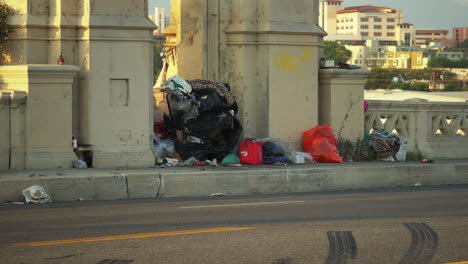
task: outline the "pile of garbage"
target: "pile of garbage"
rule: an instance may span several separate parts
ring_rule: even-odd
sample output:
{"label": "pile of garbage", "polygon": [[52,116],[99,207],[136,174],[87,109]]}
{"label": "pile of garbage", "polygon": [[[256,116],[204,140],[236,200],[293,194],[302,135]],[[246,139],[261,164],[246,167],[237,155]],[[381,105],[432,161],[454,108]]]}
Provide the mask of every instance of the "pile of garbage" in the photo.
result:
{"label": "pile of garbage", "polygon": [[267,164],[303,163],[314,161],[309,153],[299,152],[289,145],[277,138],[251,139],[241,142],[239,141],[242,130],[241,124],[237,118],[238,106],[235,98],[228,83],[222,83],[205,80],[185,80],[179,76],[175,76],[166,80],[162,88],[166,98],[163,104],[166,108],[164,119],[154,123],[154,138],[155,146],[154,151],[157,158],[156,165],[171,166],[208,165],[217,165],[217,161],[222,161],[221,165],[229,165],[250,164],[254,165]]}
{"label": "pile of garbage", "polygon": [[[166,98],[168,114],[164,120],[155,124],[155,140],[156,144],[155,153],[160,158],[168,157],[174,159],[186,161],[192,159],[193,161],[220,160],[232,152],[236,147],[242,130],[242,126],[236,116],[238,107],[229,85],[225,83],[212,82],[207,80],[198,80],[186,81],[179,76],[174,76],[166,81],[163,88]],[[174,163],[176,161],[168,160]]]}
{"label": "pile of garbage", "polygon": [[406,156],[408,149],[408,143],[402,143],[398,135],[387,131],[381,130],[383,131],[373,131],[370,137],[369,143],[374,151],[375,151],[377,156],[377,160],[386,161],[406,161]]}

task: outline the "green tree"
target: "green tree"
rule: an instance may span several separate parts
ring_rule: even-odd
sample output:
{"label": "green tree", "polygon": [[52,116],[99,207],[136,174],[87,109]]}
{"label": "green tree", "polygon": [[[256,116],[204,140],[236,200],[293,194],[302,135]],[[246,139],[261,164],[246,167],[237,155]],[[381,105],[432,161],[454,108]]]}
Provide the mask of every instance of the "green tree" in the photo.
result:
{"label": "green tree", "polygon": [[325,46],[324,51],[324,55],[327,60],[334,60],[336,65],[340,63],[345,63],[351,58],[352,54],[352,52],[344,47],[344,46],[334,41],[325,41],[324,44]]}
{"label": "green tree", "polygon": [[454,66],[454,62],[449,59],[445,57],[434,57],[429,60],[428,65],[429,68],[451,68]]}
{"label": "green tree", "polygon": [[428,84],[423,82],[414,82],[411,87],[411,90],[418,91],[424,91],[428,89]]}
{"label": "green tree", "polygon": [[365,89],[386,89],[389,84],[390,84],[392,77],[389,70],[378,68],[372,68],[369,76],[367,81],[365,85]]}
{"label": "green tree", "polygon": [[446,82],[444,91],[463,91],[463,89],[462,88],[457,86],[456,84],[452,83],[447,83]]}
{"label": "green tree", "polygon": [[3,64],[5,60],[6,52],[6,42],[8,39],[11,32],[13,31],[11,26],[7,23],[7,17],[13,13],[12,9],[7,5],[2,3],[0,3],[0,64]]}
{"label": "green tree", "polygon": [[460,43],[459,47],[462,48],[468,48],[468,39],[465,39],[464,41]]}

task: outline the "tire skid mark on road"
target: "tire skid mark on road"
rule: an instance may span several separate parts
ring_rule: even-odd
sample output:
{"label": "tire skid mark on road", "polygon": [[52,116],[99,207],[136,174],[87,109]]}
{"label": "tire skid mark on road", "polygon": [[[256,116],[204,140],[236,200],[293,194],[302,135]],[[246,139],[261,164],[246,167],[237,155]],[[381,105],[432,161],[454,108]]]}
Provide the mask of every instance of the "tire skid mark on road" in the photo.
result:
{"label": "tire skid mark on road", "polygon": [[403,225],[410,231],[411,235],[411,244],[409,249],[405,256],[401,260],[398,264],[425,264],[430,263],[434,256],[438,247],[438,237],[436,232],[430,227],[424,223],[404,223]]}
{"label": "tire skid mark on road", "polygon": [[351,231],[328,231],[327,235],[329,242],[329,254],[327,259],[326,264],[346,264],[347,260],[356,259],[357,255],[357,247],[356,242],[353,235]]}

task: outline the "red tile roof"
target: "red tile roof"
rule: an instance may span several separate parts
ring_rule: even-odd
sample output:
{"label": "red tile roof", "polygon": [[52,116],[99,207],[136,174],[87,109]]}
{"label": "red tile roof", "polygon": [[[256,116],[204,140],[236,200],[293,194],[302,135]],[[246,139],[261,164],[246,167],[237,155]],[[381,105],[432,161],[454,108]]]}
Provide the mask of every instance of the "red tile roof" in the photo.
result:
{"label": "red tile roof", "polygon": [[348,7],[343,10],[337,12],[339,13],[337,14],[354,13],[375,12],[378,13],[396,13],[397,10],[392,8],[376,6],[369,5],[365,5],[363,6],[358,6]]}

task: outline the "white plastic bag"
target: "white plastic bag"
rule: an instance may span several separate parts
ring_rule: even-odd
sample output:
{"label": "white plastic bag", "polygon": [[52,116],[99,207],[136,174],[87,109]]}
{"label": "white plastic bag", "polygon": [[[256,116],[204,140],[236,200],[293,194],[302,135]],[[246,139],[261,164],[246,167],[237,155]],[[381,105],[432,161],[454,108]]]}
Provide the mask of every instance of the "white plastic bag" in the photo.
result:
{"label": "white plastic bag", "polygon": [[409,147],[407,143],[401,143],[399,151],[395,154],[397,161],[406,161],[406,157],[408,150]]}
{"label": "white plastic bag", "polygon": [[87,169],[88,167],[87,168],[87,163],[85,161],[81,160],[73,160],[72,162],[73,168],[82,169]]}
{"label": "white plastic bag", "polygon": [[164,84],[164,89],[169,89],[173,91],[176,90],[178,90],[186,94],[190,94],[192,92],[192,88],[191,85],[186,82],[183,78],[178,75],[176,75],[166,80],[168,81],[166,81]]}
{"label": "white plastic bag", "polygon": [[160,136],[156,136],[154,137],[156,144],[155,142],[154,148],[154,152],[156,156],[156,158],[163,158],[167,156],[166,152],[175,153],[175,144],[173,140],[171,139],[165,139],[163,140]]}
{"label": "white plastic bag", "polygon": [[46,192],[43,187],[39,186],[32,186],[28,188],[23,190],[22,193],[25,198],[26,203],[42,204],[43,203],[51,203],[52,201],[48,194]]}

